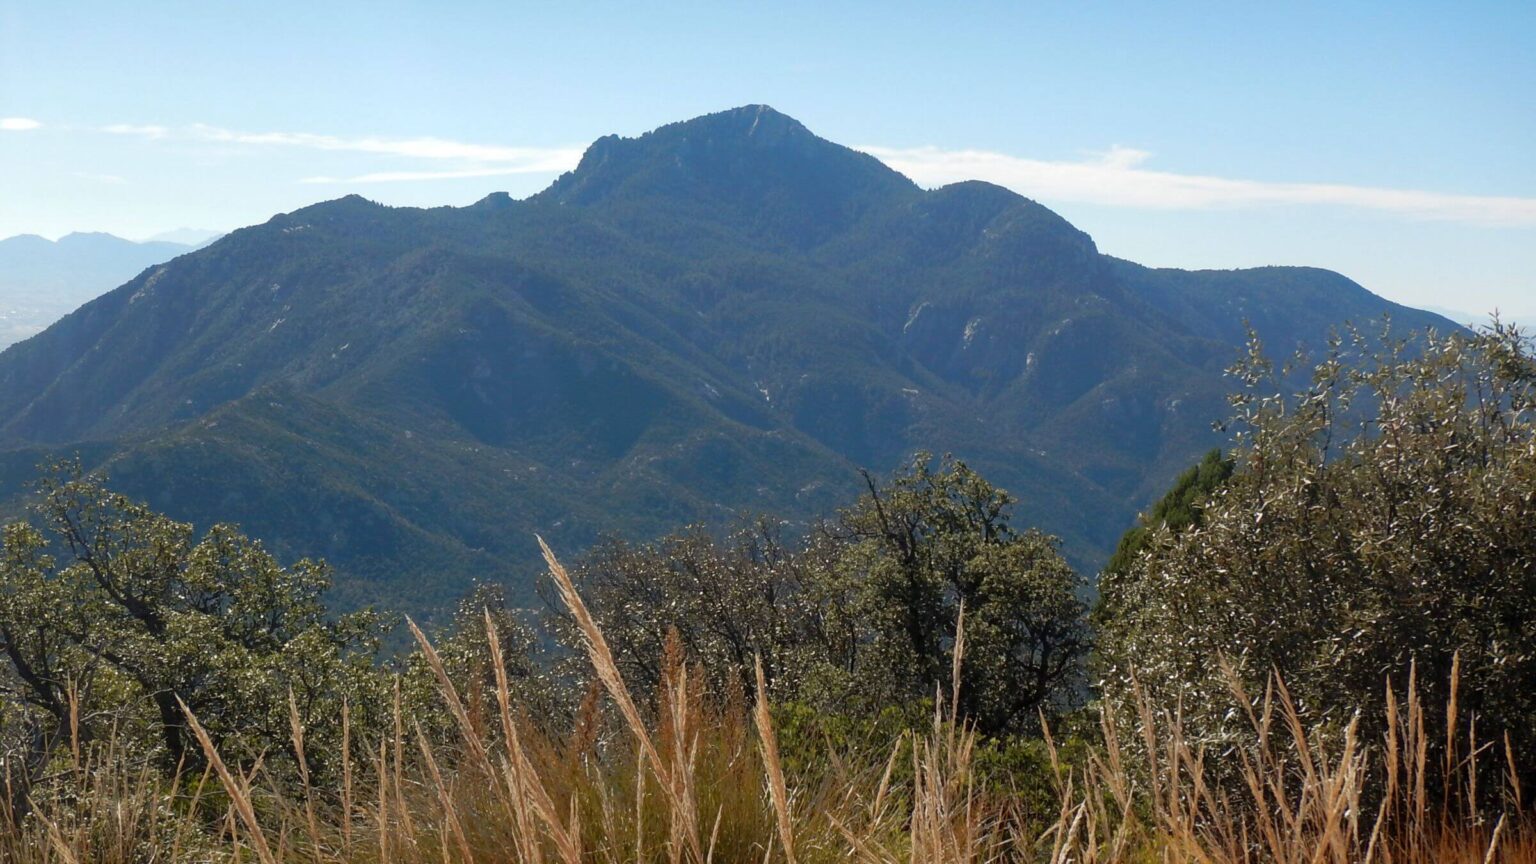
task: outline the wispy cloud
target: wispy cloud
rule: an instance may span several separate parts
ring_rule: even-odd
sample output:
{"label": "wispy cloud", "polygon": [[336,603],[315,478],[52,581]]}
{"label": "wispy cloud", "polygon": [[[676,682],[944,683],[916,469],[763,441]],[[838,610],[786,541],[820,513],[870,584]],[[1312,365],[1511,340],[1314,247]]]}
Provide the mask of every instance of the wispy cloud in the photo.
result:
{"label": "wispy cloud", "polygon": [[256,147],[294,148],[333,152],[354,153],[438,162],[449,161],[459,163],[457,167],[444,170],[371,172],[343,178],[324,176],[304,178],[305,183],[355,183],[420,181],[535,173],[558,173],[576,166],[582,152],[580,148],[512,147],[469,143],[433,137],[398,138],[337,136],[302,132],[249,132],[201,124],[172,128],[162,126],[117,124],[100,128],[102,132],[140,137],[151,140],[172,139]]}
{"label": "wispy cloud", "polygon": [[127,180],[121,176],[110,174],[77,171],[72,172],[74,176],[80,179],[111,185],[119,185],[127,183]]}
{"label": "wispy cloud", "polygon": [[[1273,182],[1161,171],[1145,167],[1152,153],[1122,146],[1076,161],[1041,160],[982,150],[866,146],[861,148],[927,187],[974,179],[991,181],[1047,202],[1075,202],[1160,210],[1240,209],[1288,205],[1334,206],[1369,210],[1410,218],[1502,226],[1536,227],[1536,198],[1463,195],[1422,190],[1321,183]],[[555,174],[575,167],[583,150],[578,147],[517,147],[471,143],[435,137],[339,136],[306,132],[244,131],[203,124],[179,126],[116,124],[96,128],[102,132],[154,140],[174,140],[258,148],[280,148],[355,154],[436,164],[433,168],[393,167],[345,176],[318,175],[300,179],[311,184],[362,184],[434,181],[527,174]],[[25,118],[0,119],[0,129],[30,129],[39,124]]]}
{"label": "wispy cloud", "polygon": [[167,127],[155,125],[112,124],[100,128],[100,131],[120,135],[129,135],[141,137],[153,140],[165,138],[171,133]]}
{"label": "wispy cloud", "polygon": [[1420,190],[1319,183],[1281,183],[1159,171],[1142,167],[1152,154],[1120,146],[1082,161],[1048,161],[977,150],[950,150],[928,147],[906,149],[869,146],[859,148],[927,187],[972,179],[987,180],[1039,199],[1165,210],[1230,209],[1285,205],[1339,206],[1385,212],[1416,219],[1462,222],[1498,226],[1536,227],[1536,198],[1462,195]]}
{"label": "wispy cloud", "polygon": [[5,117],[0,119],[0,131],[30,131],[42,127],[42,123],[34,119],[23,117]]}
{"label": "wispy cloud", "polygon": [[429,171],[396,171],[374,172],[347,177],[317,176],[303,178],[300,182],[311,184],[365,183],[383,183],[444,180],[545,173],[560,173],[576,166],[581,151],[570,151],[516,165]]}

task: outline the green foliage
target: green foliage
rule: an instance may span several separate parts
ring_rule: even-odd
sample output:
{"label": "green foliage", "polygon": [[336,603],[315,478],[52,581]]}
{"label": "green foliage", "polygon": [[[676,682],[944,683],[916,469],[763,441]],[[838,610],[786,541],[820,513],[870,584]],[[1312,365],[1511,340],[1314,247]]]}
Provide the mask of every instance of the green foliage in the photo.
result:
{"label": "green foliage", "polygon": [[[1040,710],[1053,710],[1072,695],[1074,678],[1088,643],[1082,603],[1077,599],[1078,577],[1057,551],[1055,539],[1033,530],[1017,532],[1009,522],[1013,498],[959,461],[947,458],[935,470],[930,455],[921,453],[884,489],[867,476],[868,492],[828,529],[838,548],[832,563],[834,579],[852,589],[854,616],[864,630],[857,660],[840,685],[879,704],[904,703],[958,687],[960,710],[985,732],[1016,731],[1034,726]],[[962,681],[952,681],[956,630],[963,609],[965,618]]]}
{"label": "green foliage", "polygon": [[[613,539],[600,544],[580,560],[573,573],[614,649],[616,661],[631,686],[641,693],[656,693],[663,681],[667,642],[675,635],[690,661],[699,664],[720,690],[730,683],[745,692],[754,688],[754,660],[760,657],[776,693],[799,693],[804,677],[819,664],[843,662],[855,639],[843,599],[824,594],[825,566],[817,549],[795,549],[786,544],[778,527],[764,518],[720,540],[699,529],[685,530],[644,546]],[[551,628],[570,646],[579,641],[563,613],[550,617]]]}
{"label": "green foliage", "polygon": [[1125,693],[1134,675],[1161,706],[1183,705],[1187,730],[1201,740],[1220,741],[1243,722],[1224,707],[1223,657],[1256,695],[1272,670],[1278,670],[1305,713],[1344,723],[1343,711],[1361,708],[1368,719],[1383,716],[1383,681],[1389,677],[1400,689],[1415,674],[1428,712],[1445,710],[1453,663],[1460,657],[1460,710],[1475,714],[1477,734],[1493,741],[1510,734],[1518,754],[1536,749],[1536,487],[1536,364],[1518,334],[1498,325],[1472,338],[1458,334],[1373,350],[1362,337],[1336,344],[1302,392],[1286,397],[1280,377],[1254,340],[1249,355],[1232,370],[1244,387],[1234,397],[1237,468],[1195,523],[1180,531],[1169,525],[1150,526],[1142,552],[1107,584],[1101,643],[1109,691]]}
{"label": "green foliage", "polygon": [[[912,749],[934,730],[934,699],[928,698],[867,713],[839,713],[804,702],[784,702],[774,705],[773,714],[780,754],[786,772],[799,787],[814,787],[832,777],[841,765],[891,766],[890,783],[898,788],[911,783],[914,767]],[[1061,787],[1071,773],[1085,770],[1096,741],[1097,729],[1076,730],[1080,717],[1075,714],[1054,729],[1055,740],[1048,742],[1043,736],[1009,734],[976,738],[971,767],[976,791],[985,798],[1008,801],[1018,816],[1032,823],[1045,823],[1058,816]],[[1057,751],[1054,765],[1051,756],[1052,746]],[[1064,735],[1062,725],[1074,730]]]}
{"label": "green foliage", "polygon": [[[539,663],[539,635],[518,610],[508,606],[505,591],[500,585],[481,583],[463,598],[448,624],[437,631],[430,640],[451,682],[478,721],[490,717],[497,705],[497,683],[493,656],[488,639],[492,628],[496,634],[509,694],[540,728],[557,726],[570,717],[549,670]],[[412,720],[438,739],[449,736],[454,719],[441,709],[440,681],[420,650],[415,650],[405,659],[401,682],[403,702]]]}
{"label": "green foliage", "polygon": [[1092,617],[1096,626],[1115,614],[1106,604],[1106,598],[1118,596],[1120,589],[1117,584],[1131,568],[1137,556],[1143,552],[1154,532],[1164,529],[1175,535],[1202,524],[1205,502],[1221,488],[1235,469],[1235,461],[1222,455],[1219,449],[1207,453],[1198,464],[1188,469],[1178,477],[1170,490],[1122,536],[1113,555],[1099,576],[1099,595]]}
{"label": "green foliage", "polygon": [[1148,535],[1158,528],[1165,527],[1173,533],[1179,533],[1190,527],[1201,524],[1204,501],[1216,492],[1232,473],[1236,464],[1230,459],[1224,458],[1220,450],[1212,450],[1207,453],[1198,464],[1188,469],[1177,478],[1172,488],[1138,519],[1138,523],[1121,537],[1114,554],[1104,568],[1106,574],[1123,573],[1146,545]]}
{"label": "green foliage", "polygon": [[[784,768],[804,785],[811,785],[836,767],[828,763],[828,754],[852,764],[877,765],[890,757],[893,744],[907,736],[921,733],[932,724],[934,701],[930,698],[902,705],[889,705],[875,712],[858,714],[827,711],[824,706],[802,701],[783,701],[774,705],[772,713]],[[910,779],[912,766],[909,759],[898,759],[893,770],[898,779]]]}
{"label": "green foliage", "polygon": [[[367,753],[377,739],[422,730],[428,741],[449,742],[460,732],[457,719],[442,710],[439,671],[448,677],[476,728],[487,728],[498,704],[495,658],[485,637],[494,628],[513,700],[535,727],[563,726],[586,673],[562,676],[559,661],[496,585],[480,585],[435,635],[436,662],[414,651],[394,678],[376,661],[385,623],[370,611],[330,618],[321,600],[330,580],[325,565],[305,560],[284,568],[257,543],[226,524],[203,534],[106,487],[74,466],[60,466],[41,483],[35,521],[9,524],[0,551],[0,687],[0,733],[31,779],[46,774],[51,760],[112,733],[167,771],[198,765],[204,756],[183,712],[194,714],[227,763],[286,765],[293,778],[301,776],[292,722],[304,728],[307,776],[313,781],[334,781],[339,760]],[[776,697],[815,707],[821,735],[835,734],[848,747],[928,720],[933,697],[958,689],[960,714],[990,735],[1019,732],[1072,697],[1078,658],[1086,643],[1075,577],[1046,536],[1009,527],[1010,498],[960,462],[919,456],[886,485],[869,480],[869,493],[802,544],[786,545],[773,522],[760,521],[724,539],[689,531],[644,547],[613,541],[589,554],[576,571],[627,679],[640,692],[666,693],[685,661],[703,672],[695,681],[741,705],[761,657]],[[953,683],[956,617],[966,608],[966,654],[963,680]],[[552,633],[570,640],[569,622],[552,617]]]}
{"label": "green foliage", "polygon": [[[946,459],[935,469],[922,453],[885,486],[868,477],[868,493],[823,527],[802,548],[788,549],[766,522],[721,541],[695,530],[644,547],[613,541],[590,554],[575,567],[576,580],[593,608],[628,681],[646,692],[662,682],[658,661],[671,632],[717,682],[734,677],[738,686],[750,688],[753,658],[762,657],[776,695],[842,714],[871,714],[951,693],[957,619],[965,606],[965,657],[959,691],[961,713],[985,731],[1002,733],[1033,729],[1041,710],[1051,713],[1071,700],[1087,638],[1077,577],[1058,552],[1054,539],[1035,531],[1017,532],[1009,523],[1012,498],[960,462]],[[569,625],[555,622],[571,641]]]}
{"label": "green foliage", "polygon": [[[243,761],[288,752],[291,710],[306,726],[319,754],[336,752],[343,702],[361,717],[380,703],[381,675],[373,660],[383,625],[370,611],[329,619],[320,598],[330,582],[325,565],[305,560],[283,568],[256,543],[228,525],[216,525],[198,540],[190,525],[176,522],[104,487],[67,464],[41,482],[36,524],[14,523],[5,528],[0,578],[0,651],[4,651],[5,726],[22,737],[11,742],[33,775],[44,768],[50,752],[68,742],[91,741],[111,728],[128,731],[141,753],[170,767],[201,762],[202,754],[185,723],[182,705],[194,712],[226,758]],[[323,773],[332,767],[318,758],[311,769]]]}

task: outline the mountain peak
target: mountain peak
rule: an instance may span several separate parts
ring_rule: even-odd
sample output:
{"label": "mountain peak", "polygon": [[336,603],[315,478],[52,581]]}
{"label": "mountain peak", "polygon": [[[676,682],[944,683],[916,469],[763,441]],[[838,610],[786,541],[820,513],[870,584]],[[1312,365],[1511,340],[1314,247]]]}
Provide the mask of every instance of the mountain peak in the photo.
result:
{"label": "mountain peak", "polygon": [[470,206],[474,209],[481,210],[501,210],[509,208],[516,204],[516,200],[512,198],[510,194],[504,191],[490,193]]}
{"label": "mountain peak", "polygon": [[816,138],[804,125],[797,120],[764,104],[753,104],[706,115],[666,126],[655,131],[659,133],[672,128],[694,131],[738,136],[742,139],[760,143],[776,143],[794,135]]}
{"label": "mountain peak", "polygon": [[317,202],[286,213],[275,214],[266,224],[287,228],[317,224],[365,224],[391,208],[355,193],[336,198]]}
{"label": "mountain peak", "polygon": [[588,187],[593,176],[602,177],[631,166],[637,167],[649,157],[670,156],[677,167],[683,167],[683,161],[756,151],[784,150],[793,147],[839,151],[847,149],[818,138],[797,120],[766,105],[753,104],[664,125],[634,138],[608,135],[598,139],[586,150],[577,168],[560,180],[573,179],[566,186]]}
{"label": "mountain peak", "polygon": [[78,231],[65,234],[56,242],[61,245],[118,244],[127,244],[135,242],[104,232],[82,232]]}
{"label": "mountain peak", "polygon": [[766,105],[753,104],[666,125],[632,139],[609,134],[590,145],[575,170],[561,177],[539,197],[565,204],[651,209],[683,207],[690,214],[744,227],[796,245],[819,243],[872,208],[919,193],[917,185],[871,156],[818,137],[797,120]]}
{"label": "mountain peak", "polygon": [[46,238],[36,234],[17,234],[0,240],[0,247],[25,247],[34,248],[51,247],[55,244]]}

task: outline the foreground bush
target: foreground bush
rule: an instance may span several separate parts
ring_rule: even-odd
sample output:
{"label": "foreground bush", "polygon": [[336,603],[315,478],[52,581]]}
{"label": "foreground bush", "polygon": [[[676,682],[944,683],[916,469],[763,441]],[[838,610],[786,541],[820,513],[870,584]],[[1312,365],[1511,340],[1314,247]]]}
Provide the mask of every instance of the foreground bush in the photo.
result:
{"label": "foreground bush", "polygon": [[[1110,690],[1143,685],[1157,707],[1184,709],[1186,736],[1217,749],[1228,746],[1248,733],[1243,714],[1231,712],[1229,680],[1217,658],[1226,655],[1245,686],[1259,691],[1272,670],[1280,669],[1305,717],[1342,731],[1358,707],[1368,741],[1385,733],[1389,710],[1385,680],[1401,688],[1414,670],[1428,712],[1456,707],[1476,724],[1436,715],[1432,723],[1500,749],[1507,736],[1517,752],[1536,753],[1536,362],[1520,334],[1498,326],[1483,335],[1428,336],[1412,350],[1404,343],[1373,352],[1362,338],[1342,345],[1314,370],[1309,388],[1289,398],[1279,376],[1257,349],[1234,370],[1244,385],[1235,400],[1239,435],[1235,471],[1205,484],[1209,494],[1182,524],[1156,524],[1135,542],[1140,550],[1102,580],[1100,647]],[[1430,766],[1447,774],[1455,766],[1450,739],[1430,743]],[[1536,783],[1536,763],[1527,762],[1520,779]]]}
{"label": "foreground bush", "polygon": [[[574,574],[614,647],[616,661],[628,679],[649,690],[659,682],[661,647],[673,632],[718,686],[733,676],[750,689],[754,658],[761,658],[772,694],[822,711],[865,717],[931,700],[938,689],[955,693],[963,716],[989,736],[1037,732],[1041,715],[1055,716],[1082,695],[1081,662],[1090,644],[1078,577],[1059,552],[1056,538],[1012,524],[1013,498],[960,461],[920,454],[886,483],[865,474],[867,490],[854,504],[817,527],[804,543],[786,543],[774,527],[762,522],[721,541],[698,530],[677,534],[647,546],[610,541],[582,559]],[[968,665],[962,670],[953,663],[957,614],[963,606],[969,623]],[[568,616],[557,615],[554,628],[569,642],[576,636]]]}
{"label": "foreground bush", "polygon": [[[1092,754],[1072,765],[1047,741],[1048,778],[1057,804],[1050,815],[1028,813],[1010,793],[979,784],[975,729],[958,721],[951,694],[944,695],[925,733],[894,736],[876,758],[849,758],[832,747],[821,759],[787,770],[762,677],[753,676],[758,699],[707,693],[674,651],[648,721],[613,660],[612,649],[553,556],[549,563],[604,693],[563,736],[542,735],[513,697],[494,620],[486,615],[487,650],[493,659],[493,706],[457,689],[437,652],[417,633],[456,733],[452,741],[434,744],[407,715],[361,748],[372,755],[354,764],[343,751],[341,784],[291,788],[270,779],[260,764],[241,771],[228,765],[191,715],[187,719],[208,761],[205,770],[166,783],[101,740],[87,746],[56,776],[35,788],[31,816],[0,825],[0,858],[20,864],[99,861],[418,862],[986,862],[990,861],[1129,862],[1508,862],[1536,861],[1536,831],[1516,779],[1514,753],[1458,751],[1453,771],[1436,779],[1425,757],[1428,742],[1448,732],[1426,726],[1426,710],[1413,690],[1389,698],[1381,739],[1364,738],[1350,721],[1341,738],[1306,728],[1278,680],[1256,695],[1232,681],[1231,700],[1250,727],[1249,745],[1219,755],[1190,745],[1178,713],[1160,712],[1142,691],[1123,693],[1137,722],[1123,731],[1107,721]],[[1478,809],[1479,761],[1504,762],[1502,809]],[[1235,766],[1240,783],[1221,786],[1208,769],[1217,761]],[[290,738],[301,765],[309,754],[302,724],[294,720]],[[1124,736],[1139,741],[1134,758]]]}
{"label": "foreground bush", "polygon": [[320,598],[331,582],[325,565],[307,560],[282,567],[257,543],[229,526],[217,525],[196,541],[191,528],[111,491],[68,464],[57,469],[41,483],[36,522],[6,525],[0,567],[0,725],[10,803],[23,806],[28,783],[54,769],[54,759],[64,744],[110,739],[122,757],[157,766],[163,772],[200,763],[202,755],[185,722],[183,703],[200,717],[208,734],[232,758],[245,765],[264,756],[282,761],[292,711],[309,726],[318,748],[314,767],[329,777],[340,734],[339,718],[347,702],[361,712],[384,702],[386,679],[374,662],[382,625],[367,612],[330,618]]}

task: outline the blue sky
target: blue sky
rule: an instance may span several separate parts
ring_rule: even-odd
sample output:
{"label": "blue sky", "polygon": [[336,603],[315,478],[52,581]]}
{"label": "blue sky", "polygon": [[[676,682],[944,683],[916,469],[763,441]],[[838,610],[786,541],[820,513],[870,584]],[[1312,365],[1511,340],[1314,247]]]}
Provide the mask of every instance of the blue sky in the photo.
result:
{"label": "blue sky", "polygon": [[742,104],[769,103],[834,141],[867,149],[928,186],[973,176],[998,182],[1049,205],[1091,234],[1108,253],[1155,265],[1197,267],[1309,264],[1337,269],[1394,300],[1481,313],[1496,307],[1527,318],[1536,308],[1536,3],[1209,4],[595,3],[40,3],[0,0],[0,235],[102,230],[137,238],[184,226],[227,229],[351,191],[391,204],[466,204],[498,189],[522,196],[542,188],[600,134],[638,134],[656,125]]}

